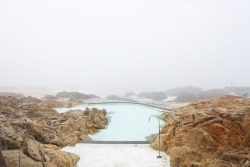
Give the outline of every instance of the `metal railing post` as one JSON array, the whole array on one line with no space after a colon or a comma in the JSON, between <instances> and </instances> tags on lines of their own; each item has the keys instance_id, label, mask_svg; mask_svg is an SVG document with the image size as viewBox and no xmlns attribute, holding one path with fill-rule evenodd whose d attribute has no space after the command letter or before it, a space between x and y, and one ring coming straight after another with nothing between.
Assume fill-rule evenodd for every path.
<instances>
[{"instance_id":1,"label":"metal railing post","mask_svg":"<svg viewBox=\"0 0 250 167\"><path fill-rule=\"evenodd\" d=\"M156 157L158 158L162 158L162 156L160 156L160 118L156 115L152 115L149 117L149 121L150 123L150 118L153 117L154 117L158 118L159 126L159 136L158 134L159 138L159 144L158 148L159 152L159 156Z\"/></svg>"}]
</instances>

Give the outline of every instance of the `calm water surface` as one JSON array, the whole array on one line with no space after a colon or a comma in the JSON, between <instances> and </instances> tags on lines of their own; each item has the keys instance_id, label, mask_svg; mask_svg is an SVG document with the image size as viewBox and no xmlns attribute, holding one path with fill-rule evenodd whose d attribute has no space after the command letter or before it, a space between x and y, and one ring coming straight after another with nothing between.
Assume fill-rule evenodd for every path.
<instances>
[{"instance_id":1,"label":"calm water surface","mask_svg":"<svg viewBox=\"0 0 250 167\"><path fill-rule=\"evenodd\" d=\"M71 108L56 108L57 111L61 113L71 110L78 109L85 110L86 107L91 108L104 109L108 112L107 116L110 117L109 122L106 129L102 129L97 133L93 135L88 135L95 141L147 141L146 136L153 134L158 133L158 119L153 117L151 119L149 123L149 117L152 115L161 115L165 110L138 104L126 103L109 103L107 104L87 104L75 106ZM164 125L164 121L160 121L162 127Z\"/></svg>"}]
</instances>

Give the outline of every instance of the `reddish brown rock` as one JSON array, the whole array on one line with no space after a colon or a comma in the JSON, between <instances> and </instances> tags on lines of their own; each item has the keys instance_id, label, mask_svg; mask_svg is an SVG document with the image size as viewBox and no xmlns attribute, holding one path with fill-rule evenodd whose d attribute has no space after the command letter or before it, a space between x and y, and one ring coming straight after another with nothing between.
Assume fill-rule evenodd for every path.
<instances>
[{"instance_id":1,"label":"reddish brown rock","mask_svg":"<svg viewBox=\"0 0 250 167\"><path fill-rule=\"evenodd\" d=\"M86 111L76 110L72 110L61 114L47 106L50 106L38 99L30 97L23 99L16 99L12 97L0 97L0 150L2 150L3 156L8 166L9 167L21 166L22 167L31 166L52 167L56 166L71 167L75 166L80 159L78 155L60 151L60 148L64 146L73 146L80 140L92 140L87 135L99 129L103 128L107 125L108 121L105 110L90 109L86 109Z\"/></svg>"},{"instance_id":2,"label":"reddish brown rock","mask_svg":"<svg viewBox=\"0 0 250 167\"><path fill-rule=\"evenodd\" d=\"M241 97L225 96L218 99L194 102L184 107L179 108L179 112L170 113L166 113L161 116L161 118L166 120L166 124L161 132L161 150L166 152L171 158L171 165L186 166L240 166L249 166L250 162L250 99ZM158 150L158 134L151 142L151 147Z\"/></svg>"},{"instance_id":3,"label":"reddish brown rock","mask_svg":"<svg viewBox=\"0 0 250 167\"><path fill-rule=\"evenodd\" d=\"M50 100L48 100L43 103L50 108L63 108L61 107L65 108L69 108L73 106L71 102L69 101L64 102L62 101Z\"/></svg>"},{"instance_id":4,"label":"reddish brown rock","mask_svg":"<svg viewBox=\"0 0 250 167\"><path fill-rule=\"evenodd\" d=\"M0 152L0 166L3 167L7 167L7 165L1 151Z\"/></svg>"},{"instance_id":5,"label":"reddish brown rock","mask_svg":"<svg viewBox=\"0 0 250 167\"><path fill-rule=\"evenodd\" d=\"M76 165L80 158L79 156L75 154L69 153L62 151L52 149L54 148L49 148L40 143L33 140L27 138L24 142L22 147L20 149L14 150L3 150L2 153L8 167L39 167L62 167L60 166L68 167L72 167Z\"/></svg>"}]
</instances>

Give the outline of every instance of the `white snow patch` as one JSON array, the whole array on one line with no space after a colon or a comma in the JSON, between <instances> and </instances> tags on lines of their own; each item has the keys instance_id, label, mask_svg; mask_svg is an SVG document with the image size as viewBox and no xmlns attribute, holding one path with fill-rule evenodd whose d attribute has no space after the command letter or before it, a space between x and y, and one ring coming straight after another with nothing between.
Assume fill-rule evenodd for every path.
<instances>
[{"instance_id":1,"label":"white snow patch","mask_svg":"<svg viewBox=\"0 0 250 167\"><path fill-rule=\"evenodd\" d=\"M150 148L149 144L92 144L83 144L79 143L74 147L65 147L61 150L74 153L80 156L80 160L77 165L79 167L170 167L170 161L169 163L170 158L163 152L161 152L162 159L156 159L159 152Z\"/></svg>"}]
</instances>

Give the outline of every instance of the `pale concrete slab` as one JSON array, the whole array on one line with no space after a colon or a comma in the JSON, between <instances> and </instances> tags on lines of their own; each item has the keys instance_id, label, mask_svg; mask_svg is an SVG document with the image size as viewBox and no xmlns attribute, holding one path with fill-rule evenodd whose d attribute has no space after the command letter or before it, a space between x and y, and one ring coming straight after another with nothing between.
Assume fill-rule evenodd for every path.
<instances>
[{"instance_id":1,"label":"pale concrete slab","mask_svg":"<svg viewBox=\"0 0 250 167\"><path fill-rule=\"evenodd\" d=\"M150 148L149 144L83 144L79 143L74 147L65 147L61 150L74 153L80 156L80 160L77 165L79 167L170 167L170 161L169 163L170 158L163 152L161 152L162 159L157 159L156 157L159 153L157 151Z\"/></svg>"}]
</instances>

